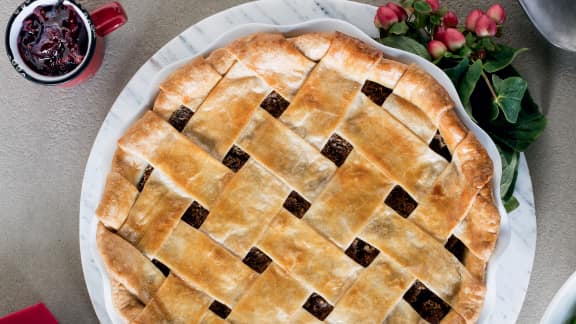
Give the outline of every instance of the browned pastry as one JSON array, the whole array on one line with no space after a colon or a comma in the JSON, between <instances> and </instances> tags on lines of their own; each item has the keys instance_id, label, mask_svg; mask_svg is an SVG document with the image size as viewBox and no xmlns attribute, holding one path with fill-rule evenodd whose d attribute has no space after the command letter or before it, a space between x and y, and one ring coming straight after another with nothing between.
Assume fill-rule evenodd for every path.
<instances>
[{"instance_id":1,"label":"browned pastry","mask_svg":"<svg viewBox=\"0 0 576 324\"><path fill-rule=\"evenodd\" d=\"M161 86L152 111L148 111L121 137L97 214L100 221L97 237L98 246L111 281L113 304L126 322L141 323L378 323L468 323L477 321L485 298L485 269L498 237L499 215L491 192L493 164L482 145L460 121L444 88L419 67L390 60L375 48L338 32L307 34L287 39L282 34L264 33L244 37L204 58L199 57L172 74Z\"/></svg>"}]
</instances>

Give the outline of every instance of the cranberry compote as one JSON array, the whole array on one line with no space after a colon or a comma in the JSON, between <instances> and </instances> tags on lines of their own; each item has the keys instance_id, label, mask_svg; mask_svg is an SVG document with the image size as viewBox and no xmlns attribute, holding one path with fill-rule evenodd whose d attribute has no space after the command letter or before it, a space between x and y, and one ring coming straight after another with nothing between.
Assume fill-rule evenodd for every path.
<instances>
[{"instance_id":1,"label":"cranberry compote","mask_svg":"<svg viewBox=\"0 0 576 324\"><path fill-rule=\"evenodd\" d=\"M75 69L83 60L86 54L88 45L88 34L85 26L81 18L72 6L61 4L50 6L38 6L29 16L24 19L18 40L18 47L20 55L28 66L37 73L48 76L60 76L68 73Z\"/></svg>"}]
</instances>

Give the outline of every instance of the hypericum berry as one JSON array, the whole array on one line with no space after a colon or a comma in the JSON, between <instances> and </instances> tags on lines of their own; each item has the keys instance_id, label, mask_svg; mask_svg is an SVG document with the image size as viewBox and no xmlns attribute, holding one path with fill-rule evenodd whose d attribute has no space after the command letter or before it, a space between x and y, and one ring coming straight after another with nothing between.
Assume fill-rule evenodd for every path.
<instances>
[{"instance_id":1,"label":"hypericum berry","mask_svg":"<svg viewBox=\"0 0 576 324\"><path fill-rule=\"evenodd\" d=\"M466 42L465 37L460 31L454 28L447 28L444 35L444 39L443 41L446 46L452 51L456 51L463 47L464 46Z\"/></svg>"},{"instance_id":2,"label":"hypericum berry","mask_svg":"<svg viewBox=\"0 0 576 324\"><path fill-rule=\"evenodd\" d=\"M395 12L397 16L399 21L402 21L406 19L407 18L407 14L404 8L396 3L390 2L385 5L385 6L391 9Z\"/></svg>"},{"instance_id":3,"label":"hypericum berry","mask_svg":"<svg viewBox=\"0 0 576 324\"><path fill-rule=\"evenodd\" d=\"M476 24L478 19L485 14L479 9L474 9L467 16L465 24L466 30L473 32L475 31Z\"/></svg>"},{"instance_id":4,"label":"hypericum berry","mask_svg":"<svg viewBox=\"0 0 576 324\"><path fill-rule=\"evenodd\" d=\"M388 7L384 6L382 6L378 8L375 18L374 23L378 28L388 29L391 25L399 21L399 19L397 15L393 10Z\"/></svg>"},{"instance_id":5,"label":"hypericum berry","mask_svg":"<svg viewBox=\"0 0 576 324\"><path fill-rule=\"evenodd\" d=\"M483 60L484 59L486 55L486 51L484 49L480 49L482 50L477 51L474 55L475 58L479 60Z\"/></svg>"},{"instance_id":6,"label":"hypericum berry","mask_svg":"<svg viewBox=\"0 0 576 324\"><path fill-rule=\"evenodd\" d=\"M493 5L487 10L486 15L493 19L496 24L500 25L504 23L506 19L506 13L504 9L499 3Z\"/></svg>"},{"instance_id":7,"label":"hypericum berry","mask_svg":"<svg viewBox=\"0 0 576 324\"><path fill-rule=\"evenodd\" d=\"M486 15L483 15L476 21L475 32L478 37L491 37L496 35L497 29L496 23L490 17Z\"/></svg>"},{"instance_id":8,"label":"hypericum berry","mask_svg":"<svg viewBox=\"0 0 576 324\"><path fill-rule=\"evenodd\" d=\"M437 26L434 33L433 38L433 39L438 40L444 43L445 43L445 41L446 27L442 26Z\"/></svg>"},{"instance_id":9,"label":"hypericum berry","mask_svg":"<svg viewBox=\"0 0 576 324\"><path fill-rule=\"evenodd\" d=\"M430 6L431 7L433 12L438 11L440 9L440 5L439 0L426 0L426 1Z\"/></svg>"},{"instance_id":10,"label":"hypericum berry","mask_svg":"<svg viewBox=\"0 0 576 324\"><path fill-rule=\"evenodd\" d=\"M445 44L442 42L438 40L431 40L428 44L428 52L429 52L433 59L437 59L443 56L447 52L447 48Z\"/></svg>"},{"instance_id":11,"label":"hypericum berry","mask_svg":"<svg viewBox=\"0 0 576 324\"><path fill-rule=\"evenodd\" d=\"M458 18L454 12L453 11L449 11L444 15L443 20L443 22L444 26L449 27L456 27L458 24Z\"/></svg>"}]
</instances>

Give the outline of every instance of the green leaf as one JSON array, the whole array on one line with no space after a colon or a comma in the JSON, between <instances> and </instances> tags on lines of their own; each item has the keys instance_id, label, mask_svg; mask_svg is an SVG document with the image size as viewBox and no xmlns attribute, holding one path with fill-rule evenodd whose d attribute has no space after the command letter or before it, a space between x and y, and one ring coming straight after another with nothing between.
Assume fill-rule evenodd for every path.
<instances>
[{"instance_id":1,"label":"green leaf","mask_svg":"<svg viewBox=\"0 0 576 324\"><path fill-rule=\"evenodd\" d=\"M401 4L404 8L408 8L413 6L414 0L403 0L401 3Z\"/></svg>"},{"instance_id":2,"label":"green leaf","mask_svg":"<svg viewBox=\"0 0 576 324\"><path fill-rule=\"evenodd\" d=\"M495 102L502 111L507 121L511 123L516 123L521 109L521 102L527 89L527 82L520 77L510 77L504 80L494 74L492 76L492 81L494 89L497 95Z\"/></svg>"},{"instance_id":3,"label":"green leaf","mask_svg":"<svg viewBox=\"0 0 576 324\"><path fill-rule=\"evenodd\" d=\"M488 116L488 118L490 121L494 121L499 116L499 112L500 110L497 104L493 102L491 103L493 104L489 105L490 109Z\"/></svg>"},{"instance_id":4,"label":"green leaf","mask_svg":"<svg viewBox=\"0 0 576 324\"><path fill-rule=\"evenodd\" d=\"M482 63L480 60L476 60L472 65L470 65L466 72L460 81L457 87L460 98L465 107L470 105L470 97L475 88L477 83L480 78L482 71Z\"/></svg>"},{"instance_id":5,"label":"green leaf","mask_svg":"<svg viewBox=\"0 0 576 324\"><path fill-rule=\"evenodd\" d=\"M420 29L425 27L427 23L427 17L425 14L421 14L417 13L415 15L414 28L416 29Z\"/></svg>"},{"instance_id":6,"label":"green leaf","mask_svg":"<svg viewBox=\"0 0 576 324\"><path fill-rule=\"evenodd\" d=\"M465 72L467 71L469 63L469 59L466 57L459 62L456 66L450 68L444 69L444 71L448 76L451 80L455 86L457 86Z\"/></svg>"},{"instance_id":7,"label":"green leaf","mask_svg":"<svg viewBox=\"0 0 576 324\"><path fill-rule=\"evenodd\" d=\"M518 175L519 157L519 153L504 146L497 145L500 155L502 163L502 174L500 187L502 200L507 211L509 212L517 208L520 205L513 195Z\"/></svg>"},{"instance_id":8,"label":"green leaf","mask_svg":"<svg viewBox=\"0 0 576 324\"><path fill-rule=\"evenodd\" d=\"M496 49L496 45L490 38L486 37L480 40L480 44L481 48L483 48L489 51L495 51Z\"/></svg>"},{"instance_id":9,"label":"green leaf","mask_svg":"<svg viewBox=\"0 0 576 324\"><path fill-rule=\"evenodd\" d=\"M420 56L428 60L432 60L427 50L424 46L413 39L403 36L389 36L378 40L384 45L396 48L410 52Z\"/></svg>"},{"instance_id":10,"label":"green leaf","mask_svg":"<svg viewBox=\"0 0 576 324\"><path fill-rule=\"evenodd\" d=\"M476 36L472 33L467 33L465 37L466 43L466 45L470 47L475 48L476 44L477 44L476 40L477 40Z\"/></svg>"},{"instance_id":11,"label":"green leaf","mask_svg":"<svg viewBox=\"0 0 576 324\"><path fill-rule=\"evenodd\" d=\"M501 146L497 145L500 155L502 163L502 174L500 187L501 191L502 199L505 201L511 198L513 194L518 173L519 159L519 153L506 147Z\"/></svg>"},{"instance_id":12,"label":"green leaf","mask_svg":"<svg viewBox=\"0 0 576 324\"><path fill-rule=\"evenodd\" d=\"M503 145L505 145L511 149L521 152L525 151L543 132L546 127L547 123L546 117L537 110L530 112L531 106L538 108L527 91L522 103L522 109L519 114L517 122L514 124L509 123L502 114L495 120L489 124L482 126L489 134L492 138Z\"/></svg>"},{"instance_id":13,"label":"green leaf","mask_svg":"<svg viewBox=\"0 0 576 324\"><path fill-rule=\"evenodd\" d=\"M509 213L513 211L519 207L519 203L517 199L513 196L510 199L504 202L504 206L507 212Z\"/></svg>"},{"instance_id":14,"label":"green leaf","mask_svg":"<svg viewBox=\"0 0 576 324\"><path fill-rule=\"evenodd\" d=\"M416 12L424 14L428 14L432 12L432 8L431 7L427 2L419 0L420 1L415 1L413 5Z\"/></svg>"},{"instance_id":15,"label":"green leaf","mask_svg":"<svg viewBox=\"0 0 576 324\"><path fill-rule=\"evenodd\" d=\"M395 23L390 27L389 32L390 34L399 35L404 35L408 30L408 26L405 21L403 21Z\"/></svg>"},{"instance_id":16,"label":"green leaf","mask_svg":"<svg viewBox=\"0 0 576 324\"><path fill-rule=\"evenodd\" d=\"M432 15L431 17L430 15L430 22L435 26L440 25L442 22L442 17L436 15Z\"/></svg>"},{"instance_id":17,"label":"green leaf","mask_svg":"<svg viewBox=\"0 0 576 324\"><path fill-rule=\"evenodd\" d=\"M470 56L473 52L473 51L470 47L466 46L463 46L459 52L459 55L462 57L466 57Z\"/></svg>"},{"instance_id":18,"label":"green leaf","mask_svg":"<svg viewBox=\"0 0 576 324\"><path fill-rule=\"evenodd\" d=\"M522 108L519 114L517 122L513 124L507 121L505 117L502 113L493 121L483 122L479 125L500 145L505 146L515 151L522 152L542 134L547 124L546 117L540 111L538 106L533 100L530 94L529 90L527 90L521 103ZM517 71L511 66L508 67L498 72L498 75L504 78L519 75ZM487 88L485 93L480 94L480 98L489 95ZM478 110L483 107L477 107Z\"/></svg>"},{"instance_id":19,"label":"green leaf","mask_svg":"<svg viewBox=\"0 0 576 324\"><path fill-rule=\"evenodd\" d=\"M444 57L453 59L460 60L468 57L464 56L457 54L450 52L446 52L444 55Z\"/></svg>"},{"instance_id":20,"label":"green leaf","mask_svg":"<svg viewBox=\"0 0 576 324\"><path fill-rule=\"evenodd\" d=\"M484 66L485 71L492 73L496 72L510 65L517 56L521 53L528 50L524 48L517 49L503 45L499 44L495 51L489 53L486 62Z\"/></svg>"}]
</instances>

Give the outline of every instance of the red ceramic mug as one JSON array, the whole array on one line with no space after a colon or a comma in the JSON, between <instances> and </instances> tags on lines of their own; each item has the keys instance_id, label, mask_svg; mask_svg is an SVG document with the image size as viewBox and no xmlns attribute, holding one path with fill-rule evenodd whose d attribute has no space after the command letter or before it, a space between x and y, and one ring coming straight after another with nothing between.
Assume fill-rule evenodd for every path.
<instances>
[{"instance_id":1,"label":"red ceramic mug","mask_svg":"<svg viewBox=\"0 0 576 324\"><path fill-rule=\"evenodd\" d=\"M8 23L5 39L6 50L11 63L17 72L29 80L44 85L54 85L62 87L71 87L79 84L91 78L97 71L101 65L103 59L105 46L104 37L114 31L127 22L127 17L123 8L118 2L111 2L89 13L73 0L27 0L16 9ZM69 12L67 17L73 17L81 27L81 35L76 32L76 38L70 38L75 48L74 64L67 61L66 65L59 66L55 63L50 63L53 70L42 69L39 64L43 62L49 62L44 58L30 57L43 51L41 44L30 42L26 44L34 44L39 49L33 54L23 52L22 48L19 44L23 43L24 24L42 24L30 18L40 12L46 12L46 8L56 8L66 8ZM65 11L59 11L51 10L57 13L50 12L48 17L54 17ZM47 30L43 24L40 28L35 25L33 30ZM46 16L41 16L44 21L53 25L53 21L47 20ZM65 40L59 39L60 45L68 46ZM29 37L38 40L37 32ZM42 39L50 39L50 34ZM54 73L45 71L58 71Z\"/></svg>"}]
</instances>

